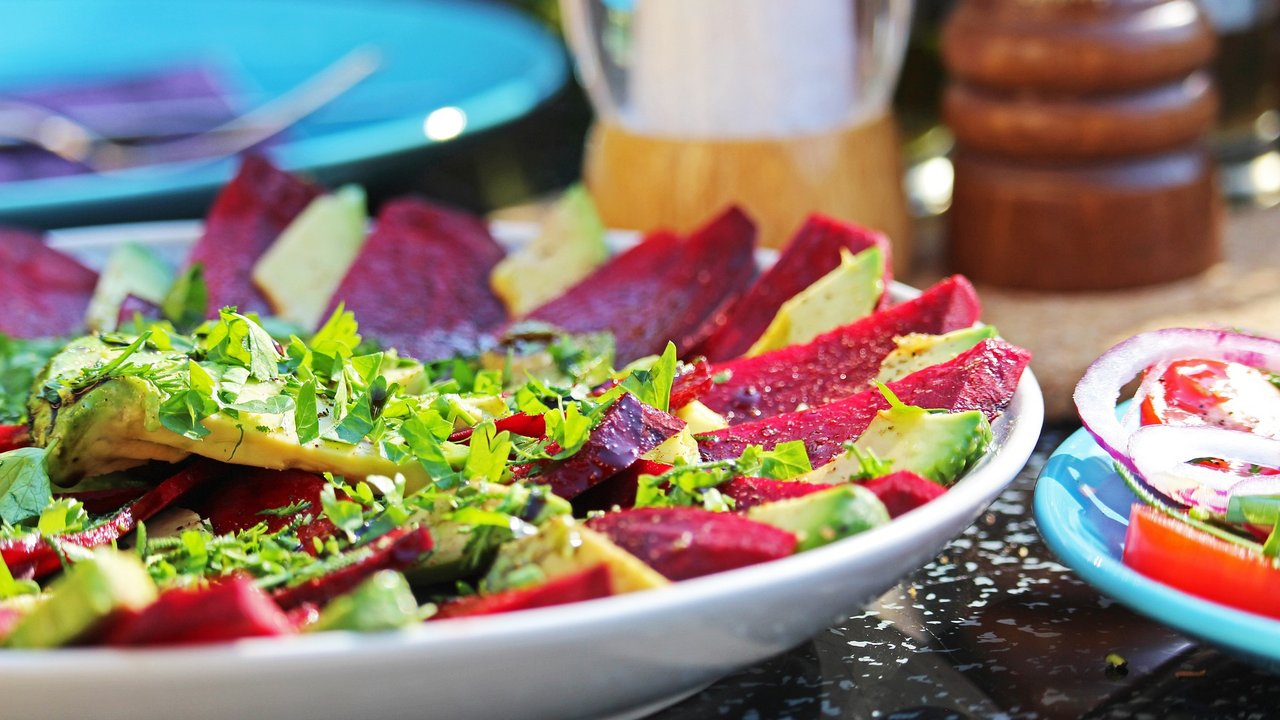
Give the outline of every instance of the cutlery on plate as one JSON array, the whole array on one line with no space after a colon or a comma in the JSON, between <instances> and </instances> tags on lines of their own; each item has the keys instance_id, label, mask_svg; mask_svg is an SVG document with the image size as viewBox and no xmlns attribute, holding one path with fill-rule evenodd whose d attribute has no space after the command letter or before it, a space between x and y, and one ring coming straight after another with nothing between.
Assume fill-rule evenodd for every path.
<instances>
[{"instance_id":1,"label":"cutlery on plate","mask_svg":"<svg viewBox=\"0 0 1280 720\"><path fill-rule=\"evenodd\" d=\"M192 136L149 144L127 144L105 137L67 116L34 104L11 100L0 100L0 137L27 143L82 166L91 172L104 174L148 166L173 166L184 169L194 163L206 163L239 153L280 133L343 94L377 70L382 60L377 47L366 45L356 48L287 91L228 121Z\"/></svg>"}]
</instances>

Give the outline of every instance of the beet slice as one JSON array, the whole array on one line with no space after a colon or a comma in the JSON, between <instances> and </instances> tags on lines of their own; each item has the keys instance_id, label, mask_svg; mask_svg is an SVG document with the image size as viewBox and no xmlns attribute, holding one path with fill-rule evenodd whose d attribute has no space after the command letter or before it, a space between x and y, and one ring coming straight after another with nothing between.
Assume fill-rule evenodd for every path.
<instances>
[{"instance_id":1,"label":"beet slice","mask_svg":"<svg viewBox=\"0 0 1280 720\"><path fill-rule=\"evenodd\" d=\"M144 521L175 502L189 491L212 478L220 466L214 463L198 462L190 465L145 493L134 502L118 511L114 516L102 523L86 530L47 538L35 532L15 539L0 541L0 555L14 576L24 578L39 578L61 569L61 560L55 546L70 545L91 548L110 544L131 532L139 521Z\"/></svg>"},{"instance_id":2,"label":"beet slice","mask_svg":"<svg viewBox=\"0 0 1280 720\"><path fill-rule=\"evenodd\" d=\"M428 529L424 527L408 528L401 527L391 531L373 541L370 545L351 551L355 559L348 564L323 576L311 579L297 585L278 589L272 593L272 597L283 610L288 611L308 603L321 606L338 596L347 593L376 572L383 570L404 570L416 563L434 546Z\"/></svg>"},{"instance_id":3,"label":"beet slice","mask_svg":"<svg viewBox=\"0 0 1280 720\"><path fill-rule=\"evenodd\" d=\"M546 432L545 418L541 415L531 415L518 412L495 421L495 432L507 431L515 435L537 438L543 437ZM475 430L472 426L456 431L447 438L451 442L467 442Z\"/></svg>"},{"instance_id":4,"label":"beet slice","mask_svg":"<svg viewBox=\"0 0 1280 720\"><path fill-rule=\"evenodd\" d=\"M895 518L944 494L947 489L939 484L910 471L903 470L868 480L863 483L868 489L872 490L883 503L888 511L891 518Z\"/></svg>"},{"instance_id":5,"label":"beet slice","mask_svg":"<svg viewBox=\"0 0 1280 720\"><path fill-rule=\"evenodd\" d=\"M949 361L926 368L887 385L906 404L955 412L978 409L992 419L1009 404L1023 370L1031 358L1029 352L998 339L987 339ZM803 440L814 468L824 464L842 451L842 442L859 437L879 411L888 408L888 403L876 387L820 407L785 414L716 431L699 438L702 455L707 460L738 458L748 445L763 445L767 450L785 441Z\"/></svg>"},{"instance_id":6,"label":"beet slice","mask_svg":"<svg viewBox=\"0 0 1280 720\"><path fill-rule=\"evenodd\" d=\"M667 464L642 459L637 461L623 471L606 479L573 498L572 504L576 515L584 516L591 511L612 511L615 507L624 509L634 507L637 495L640 475L661 475L673 467Z\"/></svg>"},{"instance_id":7,"label":"beet slice","mask_svg":"<svg viewBox=\"0 0 1280 720\"><path fill-rule=\"evenodd\" d=\"M294 633L294 626L283 611L247 577L233 576L199 588L175 588L164 591L150 606L118 618L102 640L104 644L122 646L181 645L228 641L241 638L275 636Z\"/></svg>"},{"instance_id":8,"label":"beet slice","mask_svg":"<svg viewBox=\"0 0 1280 720\"><path fill-rule=\"evenodd\" d=\"M580 450L569 458L549 464L540 475L528 479L532 482L548 485L554 493L565 499L572 499L589 488L626 469L643 455L680 431L685 425L684 421L645 404L628 393L619 397L604 415Z\"/></svg>"},{"instance_id":9,"label":"beet slice","mask_svg":"<svg viewBox=\"0 0 1280 720\"><path fill-rule=\"evenodd\" d=\"M400 198L382 206L374 230L330 300L330 312L341 302L354 313L362 333L417 359L426 361L476 353L481 337L507 321L505 305L492 292L487 278L504 253L480 218L414 198Z\"/></svg>"},{"instance_id":10,"label":"beet slice","mask_svg":"<svg viewBox=\"0 0 1280 720\"><path fill-rule=\"evenodd\" d=\"M313 549L312 538L325 539L336 531L331 522L324 517L320 497L327 482L322 476L301 470L273 470L258 468L236 468L193 505L193 509L210 522L215 534L227 534L248 529L263 522L271 532L280 530L299 516L310 515L312 519L296 531L305 550ZM268 512L307 502L307 506L287 514Z\"/></svg>"},{"instance_id":11,"label":"beet slice","mask_svg":"<svg viewBox=\"0 0 1280 720\"><path fill-rule=\"evenodd\" d=\"M887 237L878 232L819 214L812 214L781 252L775 264L768 269L731 308L714 332L692 351L715 362L742 356L770 324L783 303L840 265L840 249L846 249L855 254L872 247L880 247L885 263L884 283L887 289L891 280L891 250ZM882 303L889 298L886 291Z\"/></svg>"},{"instance_id":12,"label":"beet slice","mask_svg":"<svg viewBox=\"0 0 1280 720\"><path fill-rule=\"evenodd\" d=\"M0 425L0 452L4 452L29 446L31 441L30 434L28 426L24 424L18 425Z\"/></svg>"},{"instance_id":13,"label":"beet slice","mask_svg":"<svg viewBox=\"0 0 1280 720\"><path fill-rule=\"evenodd\" d=\"M134 321L135 317L140 317L153 320L160 319L164 314L159 306L129 293L123 300L117 314L117 327L126 326Z\"/></svg>"},{"instance_id":14,"label":"beet slice","mask_svg":"<svg viewBox=\"0 0 1280 720\"><path fill-rule=\"evenodd\" d=\"M755 226L740 209L730 208L685 239L668 232L652 233L631 249L615 257L559 297L530 312L527 317L578 333L608 331L614 334L617 365L623 365L643 356L660 353L668 341L674 341L681 356L703 339L718 322L717 318L748 286L755 274Z\"/></svg>"},{"instance_id":15,"label":"beet slice","mask_svg":"<svg viewBox=\"0 0 1280 720\"><path fill-rule=\"evenodd\" d=\"M835 487L834 485L794 481L784 481L755 477L737 477L717 487L723 495L732 498L735 502L733 509L737 512L743 512L760 504L799 497Z\"/></svg>"},{"instance_id":16,"label":"beet slice","mask_svg":"<svg viewBox=\"0 0 1280 720\"><path fill-rule=\"evenodd\" d=\"M913 333L940 334L971 326L980 317L981 305L971 284L961 276L954 276L936 284L914 299L863 318L819 336L809 343L783 348L757 356L717 363L710 368L727 379L706 389L698 399L723 416L732 425L791 412L800 407L816 407L861 391L878 373L881 362L895 348L894 337Z\"/></svg>"},{"instance_id":17,"label":"beet slice","mask_svg":"<svg viewBox=\"0 0 1280 720\"><path fill-rule=\"evenodd\" d=\"M187 257L186 265L201 264L208 293L208 315L214 318L222 306L237 306L241 312L271 313L272 307L251 280L251 271L260 256L303 209L321 193L321 189L277 168L262 156L250 155L245 157L236 175L219 193L206 219L204 232Z\"/></svg>"},{"instance_id":18,"label":"beet slice","mask_svg":"<svg viewBox=\"0 0 1280 720\"><path fill-rule=\"evenodd\" d=\"M714 372L711 366L703 360L697 360L674 378L669 400L669 406L673 411L681 408L693 401L698 399L712 387Z\"/></svg>"},{"instance_id":19,"label":"beet slice","mask_svg":"<svg viewBox=\"0 0 1280 720\"><path fill-rule=\"evenodd\" d=\"M55 499L70 498L81 502L86 512L95 515L103 515L115 512L130 502L134 501L147 491L146 487L122 487L97 490L54 494Z\"/></svg>"},{"instance_id":20,"label":"beet slice","mask_svg":"<svg viewBox=\"0 0 1280 720\"><path fill-rule=\"evenodd\" d=\"M435 620L460 617L490 615L512 611L545 607L605 597L613 594L612 581L607 566L597 565L586 570L558 577L540 585L514 589L490 595L474 595L445 602L430 620Z\"/></svg>"},{"instance_id":21,"label":"beet slice","mask_svg":"<svg viewBox=\"0 0 1280 720\"><path fill-rule=\"evenodd\" d=\"M74 259L47 246L39 235L21 230L0 228L0 265L6 269L5 281L0 284L0 300L6 310L0 314L0 331L11 336L27 338L71 334L83 328L85 314L97 281L97 273L81 265Z\"/></svg>"},{"instance_id":22,"label":"beet slice","mask_svg":"<svg viewBox=\"0 0 1280 720\"><path fill-rule=\"evenodd\" d=\"M731 513L719 513L691 507L650 508L625 510L596 517L587 521L587 526L605 535L616 544L639 558L668 579L676 581L742 567L791 555L798 539L790 532Z\"/></svg>"}]
</instances>

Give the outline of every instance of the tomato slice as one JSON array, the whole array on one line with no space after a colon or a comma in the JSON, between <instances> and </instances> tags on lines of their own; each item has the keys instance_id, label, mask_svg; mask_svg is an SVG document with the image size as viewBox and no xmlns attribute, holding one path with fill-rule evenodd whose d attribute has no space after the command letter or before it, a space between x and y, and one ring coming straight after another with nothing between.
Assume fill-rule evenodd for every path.
<instances>
[{"instance_id":1,"label":"tomato slice","mask_svg":"<svg viewBox=\"0 0 1280 720\"><path fill-rule=\"evenodd\" d=\"M1262 371L1239 363L1200 359L1188 359L1171 362L1153 385L1151 393L1143 399L1140 408L1141 425L1163 424L1176 425L1213 425L1280 438L1280 391ZM1280 474L1280 469L1260 468L1218 459L1207 458L1198 462L1243 476Z\"/></svg>"},{"instance_id":2,"label":"tomato slice","mask_svg":"<svg viewBox=\"0 0 1280 720\"><path fill-rule=\"evenodd\" d=\"M1141 574L1195 596L1257 614L1280 618L1280 572L1269 559L1246 548L1212 536L1148 506L1135 504L1131 510L1123 551L1123 562Z\"/></svg>"},{"instance_id":3,"label":"tomato slice","mask_svg":"<svg viewBox=\"0 0 1280 720\"><path fill-rule=\"evenodd\" d=\"M1239 363L1200 359L1187 359L1171 362L1162 373L1141 406L1141 424L1214 425L1280 437L1280 389L1274 385L1267 374L1255 368Z\"/></svg>"}]
</instances>

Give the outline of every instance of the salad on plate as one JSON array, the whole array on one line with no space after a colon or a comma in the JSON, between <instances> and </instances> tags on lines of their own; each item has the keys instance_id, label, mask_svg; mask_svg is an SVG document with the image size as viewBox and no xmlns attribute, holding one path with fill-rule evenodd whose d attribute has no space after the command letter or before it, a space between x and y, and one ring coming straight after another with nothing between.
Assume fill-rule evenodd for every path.
<instances>
[{"instance_id":1,"label":"salad on plate","mask_svg":"<svg viewBox=\"0 0 1280 720\"><path fill-rule=\"evenodd\" d=\"M752 222L731 208L687 236L658 231L611 257L584 193L570 192L532 243L507 252L477 218L410 197L386 203L369 230L359 189L327 192L251 157L216 200L200 236L176 270L143 245L122 245L96 273L25 232L3 232L4 295L0 477L0 641L10 648L189 644L332 630L374 631L663 589L678 581L781 559L874 529L942 495L988 450L992 422L1010 402L1030 355L977 323L981 307L969 282L954 276L898 304L891 301L885 238L831 218L812 216L767 270L758 271Z\"/></svg>"},{"instance_id":2,"label":"salad on plate","mask_svg":"<svg viewBox=\"0 0 1280 720\"><path fill-rule=\"evenodd\" d=\"M1076 389L1076 403L1086 428L1115 462L1117 470L1135 494L1123 547L1123 562L1135 571L1195 596L1257 614L1280 619L1280 451L1280 341L1226 330L1175 328L1140 334L1110 349L1090 367ZM1138 392L1122 414L1115 406L1122 386L1140 375Z\"/></svg>"}]
</instances>

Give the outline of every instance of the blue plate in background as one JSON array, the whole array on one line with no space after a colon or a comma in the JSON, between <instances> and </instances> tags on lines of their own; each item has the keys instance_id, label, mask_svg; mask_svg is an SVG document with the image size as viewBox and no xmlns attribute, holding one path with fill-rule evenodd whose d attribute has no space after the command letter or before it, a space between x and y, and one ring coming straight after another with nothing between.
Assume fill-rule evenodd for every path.
<instances>
[{"instance_id":1,"label":"blue plate in background","mask_svg":"<svg viewBox=\"0 0 1280 720\"><path fill-rule=\"evenodd\" d=\"M1040 532L1058 558L1104 594L1157 621L1274 671L1280 668L1280 621L1206 601L1161 584L1132 570L1122 563L1122 550L1131 505L1138 501L1115 471L1110 457L1083 428L1069 437L1050 457L1039 476L1034 495L1034 512Z\"/></svg>"},{"instance_id":2,"label":"blue plate in background","mask_svg":"<svg viewBox=\"0 0 1280 720\"><path fill-rule=\"evenodd\" d=\"M425 133L425 118L438 109L450 107L449 139L489 128L527 113L564 84L569 70L561 43L539 25L502 5L463 0L45 0L0 5L0 28L4 28L4 49L0 56L0 91L98 77L124 76L177 64L203 63L231 75L230 80L256 104L288 90L360 45L376 45L383 59L377 72L297 125L270 150L272 158L287 169L307 171L328 182L361 181L379 162L439 143ZM210 195L232 174L234 159L175 173L140 169L109 177L81 175L0 184L0 219L56 226L92 222L98 212L126 205L147 206Z\"/></svg>"}]
</instances>

